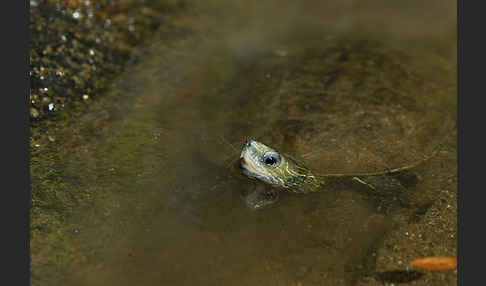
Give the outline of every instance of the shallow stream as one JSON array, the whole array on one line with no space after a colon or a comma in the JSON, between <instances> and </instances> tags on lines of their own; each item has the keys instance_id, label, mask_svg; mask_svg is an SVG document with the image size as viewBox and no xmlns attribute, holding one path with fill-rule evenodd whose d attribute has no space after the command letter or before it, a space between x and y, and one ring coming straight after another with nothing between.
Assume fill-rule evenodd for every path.
<instances>
[{"instance_id":1,"label":"shallow stream","mask_svg":"<svg viewBox=\"0 0 486 286\"><path fill-rule=\"evenodd\" d=\"M238 175L233 164L245 139L252 136L287 153L308 158L311 166L323 173L336 171L336 160L351 160L340 169L389 167L388 157L394 162L416 161L444 139L455 123L455 37L442 32L427 40L429 31L411 41L389 31L377 32L344 19L333 27L321 22L317 11L309 12L309 18L295 16L290 8L281 14L263 16L255 14L225 22L229 26L217 30L212 23L207 34L195 32L168 45L162 35L154 38L146 56L138 65L123 75L123 98L131 102L126 114L120 114L82 156L75 156L66 163L66 179L73 190L88 189L97 195L93 208L78 210L69 223L75 227L66 238L76 258L74 263L44 277L63 277L63 285L365 285L366 278L374 276L377 251L387 234L433 198L422 193L441 186L426 181L430 176L449 177L455 174L454 153L442 153L431 163L426 162L414 170L419 182L409 188L412 205L408 208L395 208L383 213L366 194L347 190L330 189L307 195L283 195L278 203L257 211L249 209L240 196L254 183ZM356 146L383 157L380 162L370 155L357 164L347 152ZM263 19L279 16L294 19L282 27L273 19L260 31ZM356 7L356 19L367 22L363 8ZM404 145L397 145L407 133L416 136ZM352 18L348 8L338 7L342 13ZM185 25L196 30L195 21ZM250 24L241 26L244 19L250 19ZM371 138L377 134L385 134L382 138ZM330 141L322 139L325 131ZM402 155L392 157L392 151Z\"/></svg>"}]
</instances>

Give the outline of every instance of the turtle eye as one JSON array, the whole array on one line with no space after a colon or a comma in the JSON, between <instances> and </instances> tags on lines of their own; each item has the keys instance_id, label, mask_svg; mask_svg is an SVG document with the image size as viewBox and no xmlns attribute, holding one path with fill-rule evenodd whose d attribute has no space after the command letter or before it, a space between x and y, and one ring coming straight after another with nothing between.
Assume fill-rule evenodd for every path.
<instances>
[{"instance_id":1,"label":"turtle eye","mask_svg":"<svg viewBox=\"0 0 486 286\"><path fill-rule=\"evenodd\" d=\"M277 166L281 159L279 154L273 153L269 153L271 154L265 154L263 157L263 162L267 165L272 166Z\"/></svg>"}]
</instances>

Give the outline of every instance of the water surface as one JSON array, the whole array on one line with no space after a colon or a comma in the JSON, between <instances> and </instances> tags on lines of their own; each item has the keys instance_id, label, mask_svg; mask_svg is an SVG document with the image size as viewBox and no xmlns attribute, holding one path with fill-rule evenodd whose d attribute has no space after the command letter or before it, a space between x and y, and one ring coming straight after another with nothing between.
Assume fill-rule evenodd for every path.
<instances>
[{"instance_id":1,"label":"water surface","mask_svg":"<svg viewBox=\"0 0 486 286\"><path fill-rule=\"evenodd\" d=\"M133 106L104 136L93 152L68 163L68 170L78 179L72 184L98 190L99 198L94 209L80 210L73 220L79 228L70 238L82 259L65 271L68 285L356 285L364 278L373 275L376 252L386 234L396 226L396 216L410 216L409 209L396 208L382 213L368 195L348 189L328 189L308 195L283 195L278 203L259 211L248 209L240 195L254 183L239 176L232 164L245 138L253 137L289 153L308 158L310 164L321 173L376 168L417 160L434 148L455 124L455 77L453 60L448 53L452 41L431 40L431 48L421 46L418 42L406 43L385 33L381 37L360 29L323 28L311 18L287 23L286 29L271 33L272 24L259 34L257 27L207 36L182 39L173 47L166 47L164 39L155 38L146 59L122 78L133 87L125 92L135 97ZM356 154L361 152L363 158L356 161ZM409 190L412 198L416 187Z\"/></svg>"}]
</instances>

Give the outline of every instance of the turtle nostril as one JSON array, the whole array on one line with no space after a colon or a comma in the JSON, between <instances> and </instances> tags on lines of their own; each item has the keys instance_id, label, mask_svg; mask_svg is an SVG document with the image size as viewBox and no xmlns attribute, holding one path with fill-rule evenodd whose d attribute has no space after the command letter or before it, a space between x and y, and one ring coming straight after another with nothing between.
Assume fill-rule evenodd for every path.
<instances>
[{"instance_id":1,"label":"turtle nostril","mask_svg":"<svg viewBox=\"0 0 486 286\"><path fill-rule=\"evenodd\" d=\"M251 145L252 139L248 138L245 142L245 146L250 147Z\"/></svg>"}]
</instances>

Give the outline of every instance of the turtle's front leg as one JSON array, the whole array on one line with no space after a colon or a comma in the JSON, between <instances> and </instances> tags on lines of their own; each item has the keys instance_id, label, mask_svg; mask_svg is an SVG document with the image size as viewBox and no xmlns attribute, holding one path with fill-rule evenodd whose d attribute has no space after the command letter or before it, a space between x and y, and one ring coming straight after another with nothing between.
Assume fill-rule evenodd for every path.
<instances>
[{"instance_id":1,"label":"turtle's front leg","mask_svg":"<svg viewBox=\"0 0 486 286\"><path fill-rule=\"evenodd\" d=\"M242 194L242 197L245 202L251 209L255 210L263 208L268 205L275 203L279 198L279 190L263 184L261 183L256 183L253 188Z\"/></svg>"},{"instance_id":2,"label":"turtle's front leg","mask_svg":"<svg viewBox=\"0 0 486 286\"><path fill-rule=\"evenodd\" d=\"M395 207L410 207L410 194L400 181L393 177L388 175L380 175L378 176L365 176L353 177L353 180L362 184L367 187L367 194L374 198L380 210L385 211L390 210Z\"/></svg>"}]
</instances>

